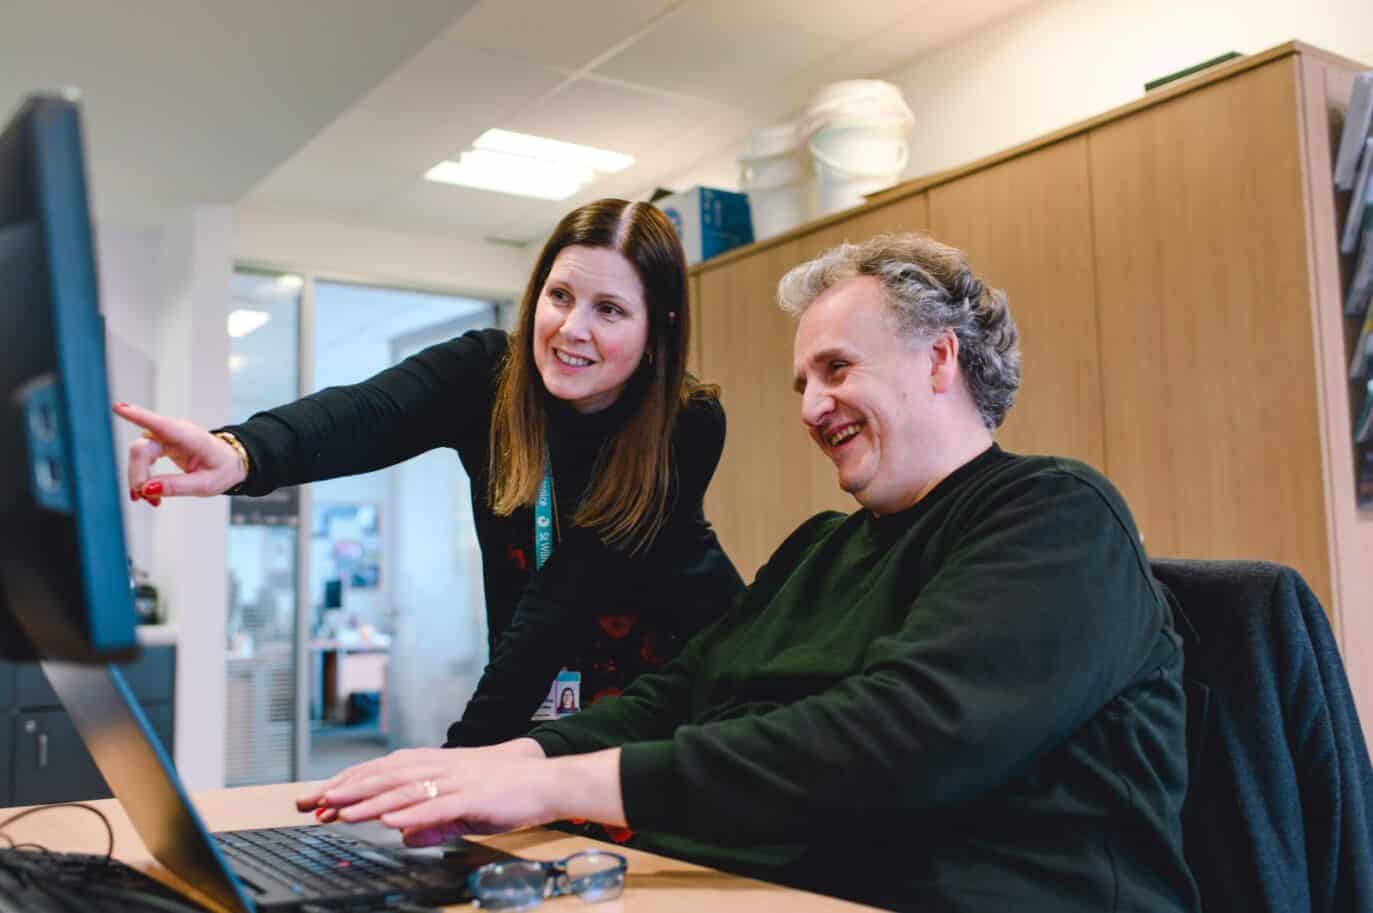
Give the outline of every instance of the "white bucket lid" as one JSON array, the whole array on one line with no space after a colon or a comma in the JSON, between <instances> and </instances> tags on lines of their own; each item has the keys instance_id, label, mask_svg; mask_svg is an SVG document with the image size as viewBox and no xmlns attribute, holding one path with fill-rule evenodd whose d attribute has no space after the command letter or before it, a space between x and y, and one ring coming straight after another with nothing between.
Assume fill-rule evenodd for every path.
<instances>
[{"instance_id":1,"label":"white bucket lid","mask_svg":"<svg viewBox=\"0 0 1373 913\"><path fill-rule=\"evenodd\" d=\"M743 148L737 158L741 164L746 164L748 160L768 158L788 155L796 151L802 144L797 132L797 123L794 121L765 127L755 131L745 140Z\"/></svg>"},{"instance_id":2,"label":"white bucket lid","mask_svg":"<svg viewBox=\"0 0 1373 913\"><path fill-rule=\"evenodd\" d=\"M808 148L823 177L827 174L845 179L889 177L893 182L908 164L909 148L906 136L908 129L895 122L878 124L866 119L835 121L816 131L808 140Z\"/></svg>"},{"instance_id":3,"label":"white bucket lid","mask_svg":"<svg viewBox=\"0 0 1373 913\"><path fill-rule=\"evenodd\" d=\"M807 141L817 132L837 121L848 123L863 122L884 126L892 126L908 132L914 125L914 116L899 88L892 84L881 80L850 80L830 84L822 88L814 97L800 121L799 134Z\"/></svg>"}]
</instances>

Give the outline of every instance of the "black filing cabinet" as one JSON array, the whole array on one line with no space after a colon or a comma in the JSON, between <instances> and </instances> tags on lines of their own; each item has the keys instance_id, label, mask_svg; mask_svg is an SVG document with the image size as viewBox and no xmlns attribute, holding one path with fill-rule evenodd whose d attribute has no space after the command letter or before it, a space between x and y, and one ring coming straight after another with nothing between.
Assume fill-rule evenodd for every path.
<instances>
[{"instance_id":1,"label":"black filing cabinet","mask_svg":"<svg viewBox=\"0 0 1373 913\"><path fill-rule=\"evenodd\" d=\"M0 759L7 761L0 777L0 807L105 798L111 794L71 721L36 663L0 663L0 716L5 724L0 727ZM175 648L171 646L146 647L136 662L119 668L168 754L172 753L174 726Z\"/></svg>"}]
</instances>

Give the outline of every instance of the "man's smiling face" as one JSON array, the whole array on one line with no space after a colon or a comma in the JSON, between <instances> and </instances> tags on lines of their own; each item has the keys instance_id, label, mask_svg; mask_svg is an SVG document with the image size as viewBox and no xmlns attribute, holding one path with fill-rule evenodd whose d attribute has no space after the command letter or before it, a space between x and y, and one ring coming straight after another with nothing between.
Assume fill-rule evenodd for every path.
<instances>
[{"instance_id":1,"label":"man's smiling face","mask_svg":"<svg viewBox=\"0 0 1373 913\"><path fill-rule=\"evenodd\" d=\"M931 346L910 342L896 330L882 286L875 277L861 276L835 285L814 301L800 317L794 347L794 385L802 397L802 418L814 442L835 462L840 487L877 515L910 507L940 476L932 464L930 433L937 421L932 384Z\"/></svg>"}]
</instances>

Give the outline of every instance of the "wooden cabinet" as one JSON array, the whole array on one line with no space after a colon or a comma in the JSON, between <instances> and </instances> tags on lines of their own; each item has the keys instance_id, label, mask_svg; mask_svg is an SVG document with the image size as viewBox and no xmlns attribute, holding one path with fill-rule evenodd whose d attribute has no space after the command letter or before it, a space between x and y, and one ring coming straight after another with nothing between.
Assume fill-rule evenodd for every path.
<instances>
[{"instance_id":1,"label":"wooden cabinet","mask_svg":"<svg viewBox=\"0 0 1373 913\"><path fill-rule=\"evenodd\" d=\"M1159 555L1268 557L1293 565L1328 602L1331 591L1322 484L1318 397L1309 300L1296 62L1290 56L1094 130L1089 135L1109 475L1130 502L1150 550Z\"/></svg>"},{"instance_id":2,"label":"wooden cabinet","mask_svg":"<svg viewBox=\"0 0 1373 913\"><path fill-rule=\"evenodd\" d=\"M1026 154L935 187L928 192L931 235L968 252L971 267L985 282L1006 292L1020 333L1023 368L1021 389L997 439L1010 451L1070 456L1105 471L1095 271L1093 261L1091 192L1086 138L1078 137Z\"/></svg>"},{"instance_id":3,"label":"wooden cabinet","mask_svg":"<svg viewBox=\"0 0 1373 913\"><path fill-rule=\"evenodd\" d=\"M1330 184L1331 136L1337 134L1353 74L1367 68L1293 42L1167 86L1129 105L959 169L923 178L876 195L867 204L699 265L692 275L702 322L697 356L704 378L722 383L730 427L724 458L707 498L708 515L746 580L799 522L822 508L854 509L835 483L833 469L803 433L789 375L793 326L775 307L775 283L787 269L846 239L859 241L879 232L922 229L965 250L979 276L1006 290L1023 339L1024 385L998 439L1010 450L1070 455L1098 467L1122 489L1153 553L1159 556L1269 560L1293 566L1306 578L1331 615L1365 719L1373 715L1373 629L1373 514L1355 508L1347 350L1359 328L1340 314L1341 264L1333 237L1343 209Z\"/></svg>"},{"instance_id":4,"label":"wooden cabinet","mask_svg":"<svg viewBox=\"0 0 1373 913\"><path fill-rule=\"evenodd\" d=\"M860 242L880 233L928 231L930 224L930 215L926 193L916 193L881 206L866 206L855 209L835 220L830 220L797 237L799 261L811 258L845 241Z\"/></svg>"},{"instance_id":5,"label":"wooden cabinet","mask_svg":"<svg viewBox=\"0 0 1373 913\"><path fill-rule=\"evenodd\" d=\"M735 268L701 274L701 367L705 378L721 385L728 426L725 451L706 500L707 517L716 525L725 548L747 580L781 540L774 535L777 528L791 528L818 509L810 479L821 457L805 434L799 419L799 405L791 383L792 319L776 307L776 285L783 272L800 261L796 244L775 246L739 262Z\"/></svg>"}]
</instances>

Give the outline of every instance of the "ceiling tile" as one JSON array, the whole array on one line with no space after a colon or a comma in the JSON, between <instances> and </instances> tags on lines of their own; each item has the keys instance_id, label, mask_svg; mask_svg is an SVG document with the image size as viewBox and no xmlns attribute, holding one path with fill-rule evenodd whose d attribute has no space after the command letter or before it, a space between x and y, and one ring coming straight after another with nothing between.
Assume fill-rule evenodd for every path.
<instances>
[{"instance_id":1,"label":"ceiling tile","mask_svg":"<svg viewBox=\"0 0 1373 913\"><path fill-rule=\"evenodd\" d=\"M562 71L467 45L458 40L461 31L455 27L423 50L369 93L359 105L361 109L390 119L394 124L430 122L463 124L486 129L555 89L569 77Z\"/></svg>"},{"instance_id":2,"label":"ceiling tile","mask_svg":"<svg viewBox=\"0 0 1373 913\"><path fill-rule=\"evenodd\" d=\"M563 215L572 210L575 206L562 207L559 203L557 208L546 206L501 225L494 236L514 241L520 241L528 243L536 248L540 248Z\"/></svg>"},{"instance_id":3,"label":"ceiling tile","mask_svg":"<svg viewBox=\"0 0 1373 913\"><path fill-rule=\"evenodd\" d=\"M750 4L708 1L685 8L673 18L598 67L594 72L629 82L677 92L731 105L756 93L757 89L796 75L840 50L847 42L815 34L791 24L772 22L752 16Z\"/></svg>"},{"instance_id":4,"label":"ceiling tile","mask_svg":"<svg viewBox=\"0 0 1373 913\"><path fill-rule=\"evenodd\" d=\"M81 86L88 166L98 218L140 222L162 210L160 220L194 203L236 201L314 135L449 26L470 4L470 0L408 0L403 16L374 0L237 0L231 3L187 3L182 0L141 0L135 3L94 3L87 0L46 0L40 3L0 3L0 110L10 112L24 94L38 87Z\"/></svg>"},{"instance_id":5,"label":"ceiling tile","mask_svg":"<svg viewBox=\"0 0 1373 913\"><path fill-rule=\"evenodd\" d=\"M580 69L666 12L682 4L681 0L502 0L484 0L464 15L450 34L465 44L514 55L527 60L574 69Z\"/></svg>"},{"instance_id":6,"label":"ceiling tile","mask_svg":"<svg viewBox=\"0 0 1373 913\"><path fill-rule=\"evenodd\" d=\"M422 228L476 241L492 233L495 226L515 220L539 207L543 201L433 182L420 178L408 182L374 202L366 214L370 221L405 228Z\"/></svg>"},{"instance_id":7,"label":"ceiling tile","mask_svg":"<svg viewBox=\"0 0 1373 913\"><path fill-rule=\"evenodd\" d=\"M833 42L836 49L841 45L873 36L889 24L918 14L921 9L932 4L936 0L864 0L857 4L836 3L831 0L748 0L747 4L734 4L735 7L746 7L748 18L744 21L750 28L764 29L769 22L827 37Z\"/></svg>"},{"instance_id":8,"label":"ceiling tile","mask_svg":"<svg viewBox=\"0 0 1373 913\"><path fill-rule=\"evenodd\" d=\"M368 183L377 175L417 177L442 160L452 157L472 143L484 128L416 117L400 111L378 111L354 109L310 142L291 159L286 167L304 167L352 173L357 181Z\"/></svg>"},{"instance_id":9,"label":"ceiling tile","mask_svg":"<svg viewBox=\"0 0 1373 913\"><path fill-rule=\"evenodd\" d=\"M1036 0L960 0L957 4L937 3L924 3L919 10L903 20L895 21L864 43L874 52L890 59L889 68L898 66L922 54L930 52L996 20L1007 18L1020 8Z\"/></svg>"},{"instance_id":10,"label":"ceiling tile","mask_svg":"<svg viewBox=\"0 0 1373 913\"><path fill-rule=\"evenodd\" d=\"M239 202L246 204L345 214L353 214L366 210L378 199L408 181L409 175L390 172L374 167L363 171L344 165L337 167L322 166L307 159L293 158L256 187Z\"/></svg>"},{"instance_id":11,"label":"ceiling tile","mask_svg":"<svg viewBox=\"0 0 1373 913\"><path fill-rule=\"evenodd\" d=\"M611 82L580 78L501 125L509 129L625 153L647 158L682 134L690 133L719 120L737 115L724 107L693 99L662 95Z\"/></svg>"}]
</instances>

